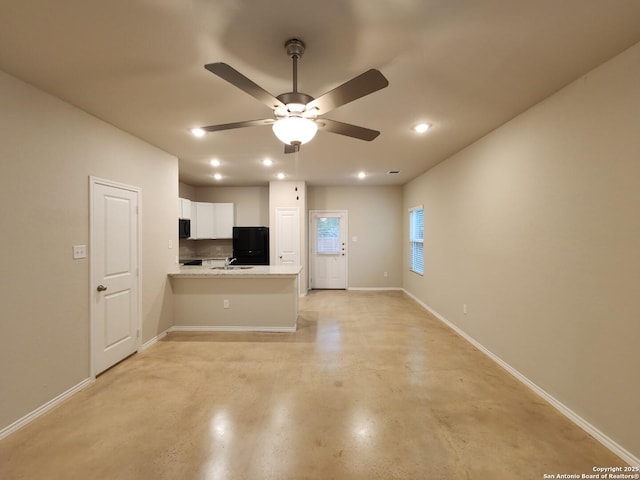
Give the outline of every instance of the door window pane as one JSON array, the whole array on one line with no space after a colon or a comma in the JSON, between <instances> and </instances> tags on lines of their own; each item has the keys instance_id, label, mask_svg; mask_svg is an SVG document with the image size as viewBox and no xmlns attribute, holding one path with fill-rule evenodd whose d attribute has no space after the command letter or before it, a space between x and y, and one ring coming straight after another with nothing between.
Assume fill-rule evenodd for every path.
<instances>
[{"instance_id":1,"label":"door window pane","mask_svg":"<svg viewBox=\"0 0 640 480\"><path fill-rule=\"evenodd\" d=\"M317 220L316 242L318 254L326 254L333 255L340 254L341 250L340 239L340 217L322 217Z\"/></svg>"}]
</instances>

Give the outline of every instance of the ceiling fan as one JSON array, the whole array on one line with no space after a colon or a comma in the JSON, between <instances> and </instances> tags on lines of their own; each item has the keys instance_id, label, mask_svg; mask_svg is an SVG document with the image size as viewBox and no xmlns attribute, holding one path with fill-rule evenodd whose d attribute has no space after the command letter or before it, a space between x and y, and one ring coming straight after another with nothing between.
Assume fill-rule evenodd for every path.
<instances>
[{"instance_id":1,"label":"ceiling fan","mask_svg":"<svg viewBox=\"0 0 640 480\"><path fill-rule=\"evenodd\" d=\"M315 135L318 129L362 140L371 141L379 135L379 131L320 117L327 112L386 87L389 83L379 70L371 69L352 79L317 98L298 91L297 80L297 64L305 50L305 45L301 40L293 38L285 42L285 49L293 64L293 91L281 94L275 97L226 63L212 63L204 66L207 70L252 96L273 110L274 118L254 120L200 127L192 130L193 133L203 135L208 132L262 125L272 125L274 133L285 145L285 154L297 151L301 145L311 140Z\"/></svg>"}]
</instances>

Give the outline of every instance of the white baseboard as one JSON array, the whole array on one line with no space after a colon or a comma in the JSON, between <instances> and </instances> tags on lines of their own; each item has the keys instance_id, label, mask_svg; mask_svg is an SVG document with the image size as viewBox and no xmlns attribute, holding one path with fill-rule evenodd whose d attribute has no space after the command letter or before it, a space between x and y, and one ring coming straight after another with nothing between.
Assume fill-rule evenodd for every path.
<instances>
[{"instance_id":1,"label":"white baseboard","mask_svg":"<svg viewBox=\"0 0 640 480\"><path fill-rule=\"evenodd\" d=\"M640 465L640 459L610 438L598 429L521 373L481 344L457 326L446 319L436 311L409 292L403 289L405 293L430 313L487 356L523 384L550 404L563 415L594 438L600 443L630 465L635 466Z\"/></svg>"},{"instance_id":2,"label":"white baseboard","mask_svg":"<svg viewBox=\"0 0 640 480\"><path fill-rule=\"evenodd\" d=\"M167 331L168 333L175 332L263 332L286 333L295 332L297 328L296 326L289 327L269 326L173 326Z\"/></svg>"},{"instance_id":3,"label":"white baseboard","mask_svg":"<svg viewBox=\"0 0 640 480\"><path fill-rule=\"evenodd\" d=\"M348 287L347 290L352 291L403 291L403 288L399 287Z\"/></svg>"},{"instance_id":4,"label":"white baseboard","mask_svg":"<svg viewBox=\"0 0 640 480\"><path fill-rule=\"evenodd\" d=\"M71 396L85 388L95 381L95 378L91 377L86 379L29 413L1 430L0 431L0 440L8 436L28 424L55 407Z\"/></svg>"},{"instance_id":5,"label":"white baseboard","mask_svg":"<svg viewBox=\"0 0 640 480\"><path fill-rule=\"evenodd\" d=\"M149 348L159 341L160 340L165 337L170 330L171 326L170 328L162 332L156 336L146 342L142 345L140 347L139 352L141 352Z\"/></svg>"}]
</instances>

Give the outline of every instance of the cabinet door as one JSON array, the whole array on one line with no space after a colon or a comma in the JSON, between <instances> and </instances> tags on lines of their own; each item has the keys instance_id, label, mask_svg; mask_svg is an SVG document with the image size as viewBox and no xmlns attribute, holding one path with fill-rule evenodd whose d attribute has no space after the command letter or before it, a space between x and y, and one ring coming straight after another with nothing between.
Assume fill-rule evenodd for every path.
<instances>
[{"instance_id":1,"label":"cabinet door","mask_svg":"<svg viewBox=\"0 0 640 480\"><path fill-rule=\"evenodd\" d=\"M179 205L180 209L179 211L180 217L178 218L187 219L191 219L191 201L187 199L184 199L180 198L179 201Z\"/></svg>"},{"instance_id":2,"label":"cabinet door","mask_svg":"<svg viewBox=\"0 0 640 480\"><path fill-rule=\"evenodd\" d=\"M234 217L234 203L215 203L215 230L216 238L225 239L231 239L233 235Z\"/></svg>"},{"instance_id":3,"label":"cabinet door","mask_svg":"<svg viewBox=\"0 0 640 480\"><path fill-rule=\"evenodd\" d=\"M192 223L192 238L197 239L211 239L215 238L215 222L214 224L215 211L214 204L202 202L193 202L191 207L195 206L194 212L195 214L195 229Z\"/></svg>"}]
</instances>

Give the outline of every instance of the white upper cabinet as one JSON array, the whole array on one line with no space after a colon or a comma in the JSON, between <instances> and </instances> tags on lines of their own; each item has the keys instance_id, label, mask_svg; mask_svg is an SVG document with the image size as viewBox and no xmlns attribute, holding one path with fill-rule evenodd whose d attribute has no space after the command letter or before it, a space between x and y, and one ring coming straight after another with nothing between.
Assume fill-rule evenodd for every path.
<instances>
[{"instance_id":1,"label":"white upper cabinet","mask_svg":"<svg viewBox=\"0 0 640 480\"><path fill-rule=\"evenodd\" d=\"M188 199L178 198L178 211L180 219L192 219L191 210L191 206L192 202Z\"/></svg>"},{"instance_id":2,"label":"white upper cabinet","mask_svg":"<svg viewBox=\"0 0 640 480\"><path fill-rule=\"evenodd\" d=\"M192 239L231 239L234 222L234 207L233 203L221 203L191 202L192 211L191 222Z\"/></svg>"},{"instance_id":3,"label":"white upper cabinet","mask_svg":"<svg viewBox=\"0 0 640 480\"><path fill-rule=\"evenodd\" d=\"M194 206L194 214L192 220L192 239L211 239L215 238L215 225L214 221L215 211L215 207L213 203L197 202L193 202L191 206Z\"/></svg>"},{"instance_id":4,"label":"white upper cabinet","mask_svg":"<svg viewBox=\"0 0 640 480\"><path fill-rule=\"evenodd\" d=\"M234 218L234 203L215 203L215 238L226 239L231 239L233 234Z\"/></svg>"}]
</instances>

